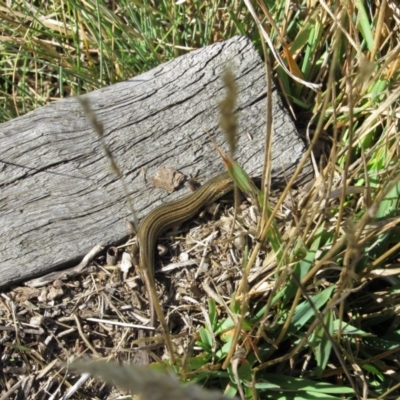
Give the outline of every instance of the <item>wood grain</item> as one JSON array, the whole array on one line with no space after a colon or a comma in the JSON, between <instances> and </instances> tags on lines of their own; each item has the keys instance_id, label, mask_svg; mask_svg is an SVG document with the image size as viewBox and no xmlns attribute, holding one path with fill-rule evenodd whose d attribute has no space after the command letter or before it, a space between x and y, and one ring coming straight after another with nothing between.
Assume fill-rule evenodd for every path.
<instances>
[{"instance_id":1,"label":"wood grain","mask_svg":"<svg viewBox=\"0 0 400 400\"><path fill-rule=\"evenodd\" d=\"M106 246L120 241L128 235L123 219L131 216L121 182L110 170L99 141L76 98L68 98L45 106L0 126L0 144L2 151L0 167L0 270L2 287L46 273L56 268L77 264L88 250L99 243ZM239 88L238 112L239 116L239 150L236 158L252 176L260 176L264 156L266 93L264 65L250 42L246 37L237 37L185 55L134 78L85 95L105 129L105 139L122 171L139 219L161 203L181 196L185 189L169 194L142 181L145 175L150 183L156 171L161 166L176 168L188 175L199 171L205 180L224 169L205 132L209 131L223 149L228 150L218 124L218 102L224 95L221 79L222 70L228 63L233 66ZM294 171L304 151L304 145L298 137L294 124L274 90L273 105L275 135L273 145L273 180L280 183ZM308 164L299 180L307 181L312 173Z\"/></svg>"}]
</instances>

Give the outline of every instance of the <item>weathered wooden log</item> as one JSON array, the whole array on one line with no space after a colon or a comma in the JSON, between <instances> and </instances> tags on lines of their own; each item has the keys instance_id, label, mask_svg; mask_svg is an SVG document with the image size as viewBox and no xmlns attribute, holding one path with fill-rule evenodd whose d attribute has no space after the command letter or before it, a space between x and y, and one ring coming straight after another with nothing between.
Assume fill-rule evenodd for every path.
<instances>
[{"instance_id":1,"label":"weathered wooden log","mask_svg":"<svg viewBox=\"0 0 400 400\"><path fill-rule=\"evenodd\" d=\"M121 182L110 169L98 138L82 107L74 97L45 106L0 126L0 144L2 151L0 166L0 261L1 287L77 263L86 252L96 244L108 245L118 242L129 234L123 220L131 215ZM264 66L250 41L244 37L236 37L228 41L218 43L180 57L132 79L85 95L97 117L104 125L104 139L118 163L139 219L160 203L182 196L186 189L170 194L143 181L143 175L151 179L157 169L163 166L176 168L190 175L200 170L205 179L223 170L222 164L205 131L210 132L220 146L226 150L225 138L218 125L219 117L218 101L222 99L225 92L220 76L228 63L232 66L238 83L239 147L237 159L250 175L259 176L263 165L265 134L266 87ZM274 90L273 95L273 109L275 134L273 144L273 181L282 181L293 173L304 151L304 147L288 114ZM308 164L299 180L304 182L311 177L311 169Z\"/></svg>"}]
</instances>

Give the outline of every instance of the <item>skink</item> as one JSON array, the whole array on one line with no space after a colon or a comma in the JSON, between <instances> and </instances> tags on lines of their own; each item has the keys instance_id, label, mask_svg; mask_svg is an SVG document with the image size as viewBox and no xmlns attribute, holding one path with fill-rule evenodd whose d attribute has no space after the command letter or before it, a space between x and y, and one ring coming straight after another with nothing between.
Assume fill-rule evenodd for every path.
<instances>
[{"instance_id":1,"label":"skink","mask_svg":"<svg viewBox=\"0 0 400 400\"><path fill-rule=\"evenodd\" d=\"M154 304L152 294L156 293L154 281L154 254L156 241L161 233L170 228L194 217L207 205L212 203L232 190L234 185L231 176L226 172L216 176L208 181L193 193L182 198L164 205L159 206L152 211L141 221L137 234L137 240L139 245L140 257L140 266L143 278L149 298L150 312L150 320L151 326L155 326L155 315Z\"/></svg>"}]
</instances>

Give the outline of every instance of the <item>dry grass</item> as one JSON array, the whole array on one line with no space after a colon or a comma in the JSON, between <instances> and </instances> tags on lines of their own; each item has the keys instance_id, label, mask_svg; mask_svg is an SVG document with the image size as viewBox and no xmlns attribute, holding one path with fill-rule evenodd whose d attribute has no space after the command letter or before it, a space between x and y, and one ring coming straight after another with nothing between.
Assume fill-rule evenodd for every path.
<instances>
[{"instance_id":1,"label":"dry grass","mask_svg":"<svg viewBox=\"0 0 400 400\"><path fill-rule=\"evenodd\" d=\"M123 277L119 266L107 266L103 255L96 258L97 269L86 270L77 276L63 281L59 279L39 288L19 287L3 293L0 308L0 317L4 324L2 343L4 347L3 358L7 365L3 371L9 389L20 384L11 377L26 376L32 380L35 398L47 398L47 393L54 393L59 379L66 379L59 389L63 393L67 392L75 378L73 374L67 377L61 368L64 362L80 357L110 360L114 359L137 364L141 363L141 352L150 352L155 360L162 364L160 357L164 348L162 336L158 334L149 340L153 344L137 349L150 339L141 339L137 337L138 328L145 327L148 321L147 294L138 275ZM173 338L179 357L184 357L186 349L192 345L197 336L196 332L204 320L204 316L207 311L204 305L208 296L223 304L222 298L229 298L229 294L239 278L237 268L226 260L224 244L210 246L210 235L225 239L229 234L233 218L227 216L220 220L192 229L184 239L182 232L176 232L172 235L178 238L170 250L175 256L162 258L169 261L157 274L159 297L167 305L167 317L174 331ZM82 383L81 394L91 397L110 394L111 388L90 379ZM207 263L221 266L204 275L204 260L201 264L204 252L207 252ZM179 253L190 254L190 262L179 260ZM132 242L120 247L120 251L129 250ZM30 387L26 391L27 398L33 396ZM199 262L201 267L193 268ZM199 280L196 275L204 277ZM171 284L175 290L170 291ZM174 293L174 298L169 297Z\"/></svg>"}]
</instances>

